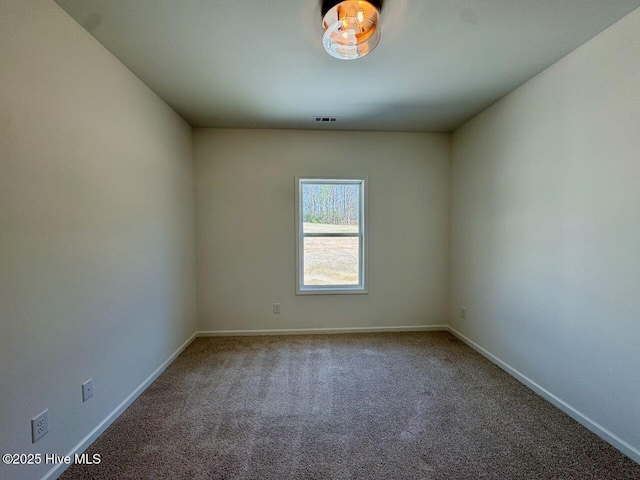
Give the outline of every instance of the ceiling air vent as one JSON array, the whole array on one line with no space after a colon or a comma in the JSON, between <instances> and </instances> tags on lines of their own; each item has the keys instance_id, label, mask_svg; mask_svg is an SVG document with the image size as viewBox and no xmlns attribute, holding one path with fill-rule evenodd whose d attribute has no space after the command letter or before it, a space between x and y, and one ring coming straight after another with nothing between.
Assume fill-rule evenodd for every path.
<instances>
[{"instance_id":1,"label":"ceiling air vent","mask_svg":"<svg viewBox=\"0 0 640 480\"><path fill-rule=\"evenodd\" d=\"M314 116L314 121L320 123L326 123L335 122L337 121L337 117L317 116L315 118Z\"/></svg>"}]
</instances>

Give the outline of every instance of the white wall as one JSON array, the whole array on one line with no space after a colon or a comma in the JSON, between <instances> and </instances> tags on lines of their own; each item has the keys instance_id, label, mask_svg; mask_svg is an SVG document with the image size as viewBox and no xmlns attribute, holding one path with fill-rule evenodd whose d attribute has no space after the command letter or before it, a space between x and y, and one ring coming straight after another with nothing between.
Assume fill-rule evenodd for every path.
<instances>
[{"instance_id":1,"label":"white wall","mask_svg":"<svg viewBox=\"0 0 640 480\"><path fill-rule=\"evenodd\" d=\"M51 0L0 0L0 452L66 454L94 427L195 332L195 279L191 129L185 122ZM51 466L0 467L2 479L39 479ZM30 437L30 418L48 407L51 431L33 446ZM94 380L95 396L84 405L81 401L81 383L91 376Z\"/></svg>"},{"instance_id":2,"label":"white wall","mask_svg":"<svg viewBox=\"0 0 640 480\"><path fill-rule=\"evenodd\" d=\"M449 140L448 135L311 131L194 129L194 153L196 172L196 193L197 257L199 326L201 330L239 330L441 325L446 323L448 295L448 260ZM369 176L369 274L368 295L295 295L294 175L311 176ZM281 315L272 314L273 302L281 302Z\"/></svg>"},{"instance_id":3,"label":"white wall","mask_svg":"<svg viewBox=\"0 0 640 480\"><path fill-rule=\"evenodd\" d=\"M454 132L452 145L451 326L621 439L617 444L640 462L640 241L640 10L635 11ZM460 318L459 310L464 304L468 309L466 321Z\"/></svg>"}]
</instances>

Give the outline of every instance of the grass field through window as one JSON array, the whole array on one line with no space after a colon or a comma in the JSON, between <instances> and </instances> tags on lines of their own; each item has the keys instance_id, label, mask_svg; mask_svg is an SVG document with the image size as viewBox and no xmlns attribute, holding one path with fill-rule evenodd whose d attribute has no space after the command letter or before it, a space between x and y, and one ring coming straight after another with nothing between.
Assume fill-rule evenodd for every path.
<instances>
[{"instance_id":1,"label":"grass field through window","mask_svg":"<svg viewBox=\"0 0 640 480\"><path fill-rule=\"evenodd\" d=\"M358 276L359 254L359 237L306 237L304 241L304 285L356 285L360 282ZM345 225L310 223L305 222L303 226L305 233L358 233L358 225Z\"/></svg>"}]
</instances>

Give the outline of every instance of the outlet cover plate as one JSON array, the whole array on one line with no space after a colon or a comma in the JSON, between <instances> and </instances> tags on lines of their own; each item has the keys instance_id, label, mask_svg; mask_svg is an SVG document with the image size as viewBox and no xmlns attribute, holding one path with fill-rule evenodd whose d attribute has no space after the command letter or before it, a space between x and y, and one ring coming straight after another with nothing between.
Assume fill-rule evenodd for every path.
<instances>
[{"instance_id":1,"label":"outlet cover plate","mask_svg":"<svg viewBox=\"0 0 640 480\"><path fill-rule=\"evenodd\" d=\"M32 443L35 443L37 441L49 431L48 408L32 419L31 418Z\"/></svg>"},{"instance_id":2,"label":"outlet cover plate","mask_svg":"<svg viewBox=\"0 0 640 480\"><path fill-rule=\"evenodd\" d=\"M82 384L82 396L83 402L85 402L90 399L93 395L93 385L92 378L91 378L86 381L86 382Z\"/></svg>"}]
</instances>

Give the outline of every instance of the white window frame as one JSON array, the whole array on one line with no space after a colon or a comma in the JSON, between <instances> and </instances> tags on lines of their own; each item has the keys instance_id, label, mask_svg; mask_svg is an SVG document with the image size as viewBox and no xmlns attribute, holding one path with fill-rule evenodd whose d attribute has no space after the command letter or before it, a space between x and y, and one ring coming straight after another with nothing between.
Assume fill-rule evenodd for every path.
<instances>
[{"instance_id":1,"label":"white window frame","mask_svg":"<svg viewBox=\"0 0 640 480\"><path fill-rule=\"evenodd\" d=\"M295 176L295 201L296 263L296 295L339 294L367 294L367 243L368 187L368 177L325 177ZM359 211L359 233L304 233L302 198L302 184L333 184L348 184L360 186ZM359 285L303 285L304 273L304 237L359 237Z\"/></svg>"}]
</instances>

